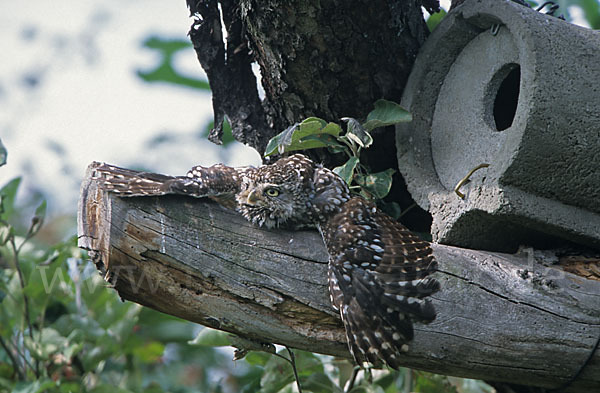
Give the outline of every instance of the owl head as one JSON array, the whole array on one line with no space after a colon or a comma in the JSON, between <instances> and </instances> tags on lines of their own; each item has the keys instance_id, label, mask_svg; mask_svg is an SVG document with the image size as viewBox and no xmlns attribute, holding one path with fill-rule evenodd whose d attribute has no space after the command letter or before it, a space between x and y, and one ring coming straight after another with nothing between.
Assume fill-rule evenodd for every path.
<instances>
[{"instance_id":1,"label":"owl head","mask_svg":"<svg viewBox=\"0 0 600 393\"><path fill-rule=\"evenodd\" d=\"M299 154L281 159L274 164L260 167L246 175L242 182L240 191L236 196L238 207L245 218L257 225L269 228L284 226L290 226L307 225L311 223L309 212L314 191L313 179L315 171L315 164L305 156Z\"/></svg>"}]
</instances>

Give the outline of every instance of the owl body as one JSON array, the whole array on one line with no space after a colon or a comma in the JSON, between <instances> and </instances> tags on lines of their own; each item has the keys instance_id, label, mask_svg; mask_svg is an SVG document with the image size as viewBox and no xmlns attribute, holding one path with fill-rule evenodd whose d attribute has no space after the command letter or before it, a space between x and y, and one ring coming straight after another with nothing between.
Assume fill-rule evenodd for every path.
<instances>
[{"instance_id":1,"label":"owl body","mask_svg":"<svg viewBox=\"0 0 600 393\"><path fill-rule=\"evenodd\" d=\"M358 364L384 362L395 368L400 366L401 353L408 351L408 344L413 338L413 322L427 323L435 319L435 311L427 297L439 290L439 283L429 276L437 269L429 243L420 239L403 226L380 211L373 203L351 193L344 180L333 172L298 153L266 166L232 168L220 164L209 167L198 166L191 169L186 176L175 177L131 171L106 165L97 168L96 173L105 188L124 196L179 194L211 198L227 207L235 208L249 221L258 226L297 228L313 226L319 229L329 254L328 278L331 301L343 321L350 351Z\"/></svg>"}]
</instances>

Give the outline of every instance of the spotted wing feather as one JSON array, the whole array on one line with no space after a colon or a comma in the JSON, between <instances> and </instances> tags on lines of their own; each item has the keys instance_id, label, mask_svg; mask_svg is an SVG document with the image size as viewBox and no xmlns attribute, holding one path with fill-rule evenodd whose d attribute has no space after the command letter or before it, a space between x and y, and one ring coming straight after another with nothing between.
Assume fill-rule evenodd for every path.
<instances>
[{"instance_id":1,"label":"spotted wing feather","mask_svg":"<svg viewBox=\"0 0 600 393\"><path fill-rule=\"evenodd\" d=\"M234 168L219 164L209 167L196 166L189 171L186 176L171 176L147 172L137 171L106 164L98 164L94 170L94 179L100 180L100 185L105 189L123 196L152 196L170 194L179 194L197 197L208 197L215 200L225 206L231 208L236 208L235 194L240 190L241 178L254 169L250 167Z\"/></svg>"},{"instance_id":2,"label":"spotted wing feather","mask_svg":"<svg viewBox=\"0 0 600 393\"><path fill-rule=\"evenodd\" d=\"M420 239L403 226L382 213L372 204L360 198L353 198L344 205L343 209L322 227L322 233L330 254L329 274L330 290L333 305L339 311L345 326L349 347L358 364L366 362L377 364L383 361L395 368L400 366L398 355L408 349L408 343L413 337L413 321L428 323L435 318L435 311L431 303L425 298L439 289L439 283L429 276L437 268L428 243Z\"/></svg>"}]
</instances>

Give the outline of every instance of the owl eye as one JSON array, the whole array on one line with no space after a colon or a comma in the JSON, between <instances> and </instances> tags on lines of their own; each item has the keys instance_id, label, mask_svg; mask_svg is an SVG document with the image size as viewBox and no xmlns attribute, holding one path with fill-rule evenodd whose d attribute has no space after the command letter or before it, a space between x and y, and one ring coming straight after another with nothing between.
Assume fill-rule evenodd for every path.
<instances>
[{"instance_id":1,"label":"owl eye","mask_svg":"<svg viewBox=\"0 0 600 393\"><path fill-rule=\"evenodd\" d=\"M277 197L280 193L280 191L278 189L274 188L268 188L265 190L265 194L272 197Z\"/></svg>"}]
</instances>

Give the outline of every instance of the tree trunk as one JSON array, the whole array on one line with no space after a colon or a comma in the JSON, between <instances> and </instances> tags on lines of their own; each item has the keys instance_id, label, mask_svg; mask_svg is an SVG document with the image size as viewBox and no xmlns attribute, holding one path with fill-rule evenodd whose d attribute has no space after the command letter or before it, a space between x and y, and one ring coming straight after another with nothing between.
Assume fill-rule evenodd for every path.
<instances>
[{"instance_id":1,"label":"tree trunk","mask_svg":"<svg viewBox=\"0 0 600 393\"><path fill-rule=\"evenodd\" d=\"M187 0L191 13L199 17L189 32L200 62L207 73L213 94L215 117L214 141L219 139L221 123L225 115L230 119L234 137L262 153L269 138L293 124L311 116L317 116L330 121L338 121L342 116L365 117L377 99L384 98L399 102L405 84L418 51L428 33L421 11L421 1L365 0L361 1L329 0L297 0L286 2L275 0ZM251 67L254 61L260 66L261 80L266 99L260 101ZM227 33L226 40L221 36L221 16ZM431 7L437 7L437 1L429 1Z\"/></svg>"},{"instance_id":2,"label":"tree trunk","mask_svg":"<svg viewBox=\"0 0 600 393\"><path fill-rule=\"evenodd\" d=\"M172 196L160 197L122 198L102 191L91 177L91 166L82 187L78 221L79 246L90 251L90 256L123 298L176 316L260 342L284 344L291 347L349 358L342 323L330 305L327 287L327 253L316 231L271 231L253 227L239 215L206 200ZM436 320L428 325L416 324L415 339L404 359L405 366L444 374L550 388L555 388L570 380L586 363L600 335L600 281L588 280L535 262L532 255L513 255L476 251L434 244L434 254L439 263L438 279L443 288L431 298L438 313ZM589 392L600 387L600 351L596 353L566 391Z\"/></svg>"}]
</instances>

